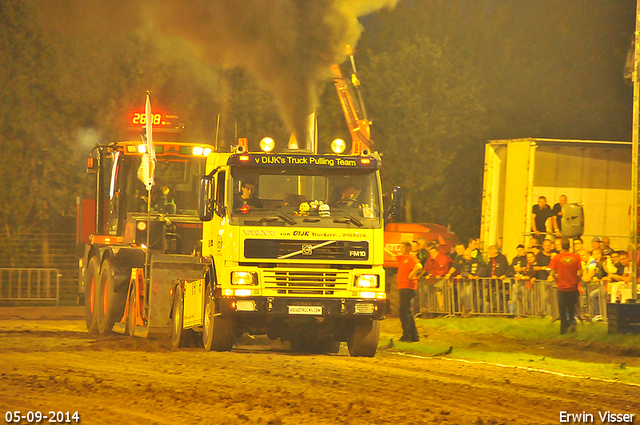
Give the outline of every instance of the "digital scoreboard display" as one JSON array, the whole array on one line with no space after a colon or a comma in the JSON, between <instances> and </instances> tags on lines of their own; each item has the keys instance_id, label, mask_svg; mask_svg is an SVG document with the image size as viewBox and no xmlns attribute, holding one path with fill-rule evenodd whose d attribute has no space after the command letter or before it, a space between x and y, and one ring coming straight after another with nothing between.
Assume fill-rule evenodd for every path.
<instances>
[{"instance_id":1,"label":"digital scoreboard display","mask_svg":"<svg viewBox=\"0 0 640 425\"><path fill-rule=\"evenodd\" d=\"M150 114L152 125L155 127L171 128L175 128L179 127L178 116L177 114L153 113ZM146 115L144 111L140 112L131 112L129 119L129 123L134 126L138 126L142 127L146 125Z\"/></svg>"}]
</instances>

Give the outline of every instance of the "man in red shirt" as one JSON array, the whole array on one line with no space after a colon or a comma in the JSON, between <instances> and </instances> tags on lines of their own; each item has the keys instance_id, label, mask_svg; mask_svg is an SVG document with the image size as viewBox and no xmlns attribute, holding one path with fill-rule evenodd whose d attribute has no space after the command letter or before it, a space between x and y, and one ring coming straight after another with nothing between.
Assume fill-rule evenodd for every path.
<instances>
[{"instance_id":1,"label":"man in red shirt","mask_svg":"<svg viewBox=\"0 0 640 425\"><path fill-rule=\"evenodd\" d=\"M425 270L428 278L435 278L439 280L429 280L430 285L435 285L436 291L436 298L440 311L444 311L445 307L444 300L444 287L447 283L439 278L444 278L449 271L452 262L451 258L440 251L438 247L434 245L430 245L428 249L429 253L429 257L425 264Z\"/></svg>"},{"instance_id":2,"label":"man in red shirt","mask_svg":"<svg viewBox=\"0 0 640 425\"><path fill-rule=\"evenodd\" d=\"M421 272L422 266L419 260L415 256L411 255L411 242L402 242L402 253L396 256L398 265L397 274L397 284L399 292L399 311L403 332L400 341L409 342L418 342L419 338L412 312L411 305L411 301L416 295L416 291L418 287L418 282L417 275Z\"/></svg>"},{"instance_id":3,"label":"man in red shirt","mask_svg":"<svg viewBox=\"0 0 640 425\"><path fill-rule=\"evenodd\" d=\"M578 290L582 268L580 256L569 252L570 246L570 241L566 238L562 238L562 251L551 259L549 266L551 273L548 279L550 280L555 278L557 286L557 294L560 319L560 333L565 334L568 330L572 332L575 330L575 308L577 304L579 296Z\"/></svg>"},{"instance_id":4,"label":"man in red shirt","mask_svg":"<svg viewBox=\"0 0 640 425\"><path fill-rule=\"evenodd\" d=\"M445 276L450 270L450 265L452 261L450 257L442 253L438 248L434 246L430 246L428 250L429 252L429 257L426 262L425 265L426 272L428 276L426 277L437 277L437 278Z\"/></svg>"}]
</instances>

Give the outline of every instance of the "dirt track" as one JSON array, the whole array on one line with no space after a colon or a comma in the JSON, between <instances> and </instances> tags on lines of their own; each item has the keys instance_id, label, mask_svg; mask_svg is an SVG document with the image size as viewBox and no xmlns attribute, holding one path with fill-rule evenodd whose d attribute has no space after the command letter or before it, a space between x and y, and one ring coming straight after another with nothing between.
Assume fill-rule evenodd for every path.
<instances>
[{"instance_id":1,"label":"dirt track","mask_svg":"<svg viewBox=\"0 0 640 425\"><path fill-rule=\"evenodd\" d=\"M320 356L291 354L287 350L245 345L229 353L205 352L201 349L171 350L162 342L122 336L93 337L82 330L83 323L78 320L41 321L9 319L0 320L0 412L3 416L7 410L36 411L78 411L83 424L135 423L140 424L227 424L231 423L294 424L423 424L559 424L559 411L574 413L591 412L597 417L597 410L636 414L636 423L640 423L640 387L569 378L535 372L441 360L405 357L382 351L373 359L351 358L345 354Z\"/></svg>"}]
</instances>

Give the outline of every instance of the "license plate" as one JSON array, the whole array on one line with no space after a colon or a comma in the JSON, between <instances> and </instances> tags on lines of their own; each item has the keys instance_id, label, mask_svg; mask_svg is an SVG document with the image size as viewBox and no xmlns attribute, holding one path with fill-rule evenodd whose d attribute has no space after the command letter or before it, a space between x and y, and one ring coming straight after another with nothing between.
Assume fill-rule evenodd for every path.
<instances>
[{"instance_id":1,"label":"license plate","mask_svg":"<svg viewBox=\"0 0 640 425\"><path fill-rule=\"evenodd\" d=\"M356 303L355 306L355 314L373 314L375 310L374 308L374 304L370 303Z\"/></svg>"},{"instance_id":2,"label":"license plate","mask_svg":"<svg viewBox=\"0 0 640 425\"><path fill-rule=\"evenodd\" d=\"M255 301L253 300L238 300L236 306L236 310L239 311L255 311Z\"/></svg>"},{"instance_id":3,"label":"license plate","mask_svg":"<svg viewBox=\"0 0 640 425\"><path fill-rule=\"evenodd\" d=\"M309 315L322 315L323 311L323 306L288 306L288 314Z\"/></svg>"}]
</instances>

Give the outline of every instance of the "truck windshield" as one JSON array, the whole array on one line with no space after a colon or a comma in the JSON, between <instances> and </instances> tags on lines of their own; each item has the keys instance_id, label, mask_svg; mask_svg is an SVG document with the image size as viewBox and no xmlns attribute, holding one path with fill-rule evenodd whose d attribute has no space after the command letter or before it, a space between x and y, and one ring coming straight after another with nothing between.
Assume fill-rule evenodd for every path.
<instances>
[{"instance_id":1,"label":"truck windshield","mask_svg":"<svg viewBox=\"0 0 640 425\"><path fill-rule=\"evenodd\" d=\"M232 196L231 203L232 219L245 225L300 225L315 227L360 227L371 228L380 226L380 199L377 174L375 170L328 170L306 169L268 170L235 167L232 171L230 182Z\"/></svg>"},{"instance_id":2,"label":"truck windshield","mask_svg":"<svg viewBox=\"0 0 640 425\"><path fill-rule=\"evenodd\" d=\"M154 185L151 190L151 212L173 215L184 215L197 216L197 201L199 181L205 170L205 158L192 158L164 157L158 156L154 173ZM144 185L137 175L141 157L137 156L127 156L129 166L125 167L128 181L126 199L128 212L146 212L148 203L148 193Z\"/></svg>"}]
</instances>

